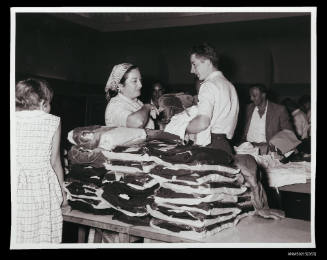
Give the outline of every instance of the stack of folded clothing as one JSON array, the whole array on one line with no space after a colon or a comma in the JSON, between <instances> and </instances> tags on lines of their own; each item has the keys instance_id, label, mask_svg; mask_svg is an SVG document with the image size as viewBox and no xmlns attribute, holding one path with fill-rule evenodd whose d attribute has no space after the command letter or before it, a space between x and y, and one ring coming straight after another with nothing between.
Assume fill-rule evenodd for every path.
<instances>
[{"instance_id":1,"label":"stack of folded clothing","mask_svg":"<svg viewBox=\"0 0 327 260\"><path fill-rule=\"evenodd\" d=\"M135 139L131 138L131 128L127 131L117 131L117 129L93 126L80 128L70 133L70 140L74 144L68 152L69 163L69 172L66 176L65 185L68 195L68 201L73 208L97 214L110 214L113 218L129 224L150 226L181 234L185 233L192 236L203 237L236 225L240 218L254 212L249 191L239 170L232 166L233 158L223 151L189 144L184 144L178 136L158 130L146 130L146 140L140 131L135 132ZM123 137L123 133L127 134L128 146Z\"/></svg>"},{"instance_id":2,"label":"stack of folded clothing","mask_svg":"<svg viewBox=\"0 0 327 260\"><path fill-rule=\"evenodd\" d=\"M224 229L235 226L242 217L254 213L249 190L244 184L244 179L239 170L227 165L219 165L208 158L194 156L196 164L192 161L182 164L178 164L171 162L168 165L167 157L163 158L167 161L160 165L158 165L150 170L150 175L160 183L160 187L155 193L153 197L153 203L147 206L148 211L153 218L149 223L152 227L172 232L200 238L214 234ZM225 155L220 157L224 164L228 164L228 157ZM222 150L215 154L219 154L223 155ZM216 160L219 160L219 156L215 156ZM199 155L202 148L198 149Z\"/></svg>"},{"instance_id":3,"label":"stack of folded clothing","mask_svg":"<svg viewBox=\"0 0 327 260\"><path fill-rule=\"evenodd\" d=\"M126 223L137 225L149 225L150 218L146 206L152 202L151 197L159 186L158 182L145 172L154 167L154 162L141 160L142 155L125 153L103 152L108 156L108 160L105 164L107 172L103 179L103 192L102 196L112 208L116 210L120 214L114 214L114 218Z\"/></svg>"},{"instance_id":4,"label":"stack of folded clothing","mask_svg":"<svg viewBox=\"0 0 327 260\"><path fill-rule=\"evenodd\" d=\"M151 202L149 198L160 185L147 173L155 164L146 153L147 149L140 140L145 141L145 133L149 144L157 148L164 147L165 142L160 140L169 140L166 145L169 148L175 147L176 141L178 137L158 131L147 131L140 129L111 128L99 126L90 126L88 127L78 127L70 132L68 140L73 144L68 153L69 169L65 179L65 186L69 203L73 209L77 209L82 211L97 214L108 214L113 215L113 218L128 223L143 225L149 225L149 215L145 206Z\"/></svg>"}]
</instances>

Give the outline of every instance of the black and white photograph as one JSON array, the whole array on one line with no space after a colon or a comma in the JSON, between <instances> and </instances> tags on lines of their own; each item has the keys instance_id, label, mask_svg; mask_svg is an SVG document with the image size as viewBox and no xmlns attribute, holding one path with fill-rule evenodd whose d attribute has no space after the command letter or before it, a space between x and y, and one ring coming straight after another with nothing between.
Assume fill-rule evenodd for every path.
<instances>
[{"instance_id":1,"label":"black and white photograph","mask_svg":"<svg viewBox=\"0 0 327 260\"><path fill-rule=\"evenodd\" d=\"M10 250L34 249L191 248L289 248L288 256L316 256L316 240L316 108L317 92L316 69L317 7L80 7L10 7L10 150L11 209Z\"/></svg>"}]
</instances>

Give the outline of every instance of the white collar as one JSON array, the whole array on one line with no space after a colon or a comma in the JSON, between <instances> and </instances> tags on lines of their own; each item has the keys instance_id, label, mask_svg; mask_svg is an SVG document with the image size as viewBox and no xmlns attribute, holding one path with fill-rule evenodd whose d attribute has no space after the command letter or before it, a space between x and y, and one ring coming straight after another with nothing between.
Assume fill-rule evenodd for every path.
<instances>
[{"instance_id":1,"label":"white collar","mask_svg":"<svg viewBox=\"0 0 327 260\"><path fill-rule=\"evenodd\" d=\"M266 104L264 113L266 113L268 105L268 100L266 100ZM256 110L259 111L259 110L258 106L255 106Z\"/></svg>"},{"instance_id":2,"label":"white collar","mask_svg":"<svg viewBox=\"0 0 327 260\"><path fill-rule=\"evenodd\" d=\"M222 72L218 70L211 72L204 81L199 84L201 84L206 81L211 79L217 76L222 76Z\"/></svg>"},{"instance_id":3,"label":"white collar","mask_svg":"<svg viewBox=\"0 0 327 260\"><path fill-rule=\"evenodd\" d=\"M298 109L294 110L292 113L293 116L299 113L300 111L299 107Z\"/></svg>"}]
</instances>

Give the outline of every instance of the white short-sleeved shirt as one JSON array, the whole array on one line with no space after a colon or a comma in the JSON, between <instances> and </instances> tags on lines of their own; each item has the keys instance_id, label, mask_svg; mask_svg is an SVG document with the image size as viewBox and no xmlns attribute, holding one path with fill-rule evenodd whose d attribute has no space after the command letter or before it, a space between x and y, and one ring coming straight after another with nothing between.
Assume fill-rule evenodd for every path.
<instances>
[{"instance_id":1,"label":"white short-sleeved shirt","mask_svg":"<svg viewBox=\"0 0 327 260\"><path fill-rule=\"evenodd\" d=\"M134 101L123 95L119 93L118 94L118 95L112 98L109 102L106 108L105 113L105 123L107 126L116 127L126 127L127 121L128 116L132 113L137 111L142 108L143 104L143 102L139 100ZM154 124L153 120L149 117L149 120L145 128L154 129Z\"/></svg>"},{"instance_id":2,"label":"white short-sleeved shirt","mask_svg":"<svg viewBox=\"0 0 327 260\"><path fill-rule=\"evenodd\" d=\"M297 109L292 112L292 113L294 124L297 133L301 138L302 139L307 138L308 134L309 124L307 120L306 114L299 109Z\"/></svg>"},{"instance_id":3,"label":"white short-sleeved shirt","mask_svg":"<svg viewBox=\"0 0 327 260\"><path fill-rule=\"evenodd\" d=\"M210 74L202 83L199 91L198 98L198 115L204 115L208 116L211 120L210 125L211 133L222 134L226 134L227 138L230 139L233 137L237 122L239 110L239 102L238 97L236 91L234 87L223 75L221 71L215 71Z\"/></svg>"},{"instance_id":4,"label":"white short-sleeved shirt","mask_svg":"<svg viewBox=\"0 0 327 260\"><path fill-rule=\"evenodd\" d=\"M265 109L265 111L262 117L260 117L258 107L255 107L255 108L252 115L249 128L247 135L247 141L252 142L261 143L265 143L267 142L266 137L266 117L268 104L268 100Z\"/></svg>"}]
</instances>

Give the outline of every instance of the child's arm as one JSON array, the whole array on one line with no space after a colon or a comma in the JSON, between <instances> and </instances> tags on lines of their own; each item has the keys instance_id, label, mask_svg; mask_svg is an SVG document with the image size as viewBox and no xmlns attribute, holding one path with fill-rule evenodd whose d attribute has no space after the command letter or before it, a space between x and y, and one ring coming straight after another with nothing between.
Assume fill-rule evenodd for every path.
<instances>
[{"instance_id":1,"label":"child's arm","mask_svg":"<svg viewBox=\"0 0 327 260\"><path fill-rule=\"evenodd\" d=\"M54 135L52 143L51 162L51 164L56 174L62 191L63 199L62 207L66 206L68 204L67 202L67 198L66 193L64 190L63 181L64 183L64 176L60 155L60 145L61 127L61 123L59 123L59 125Z\"/></svg>"}]
</instances>

